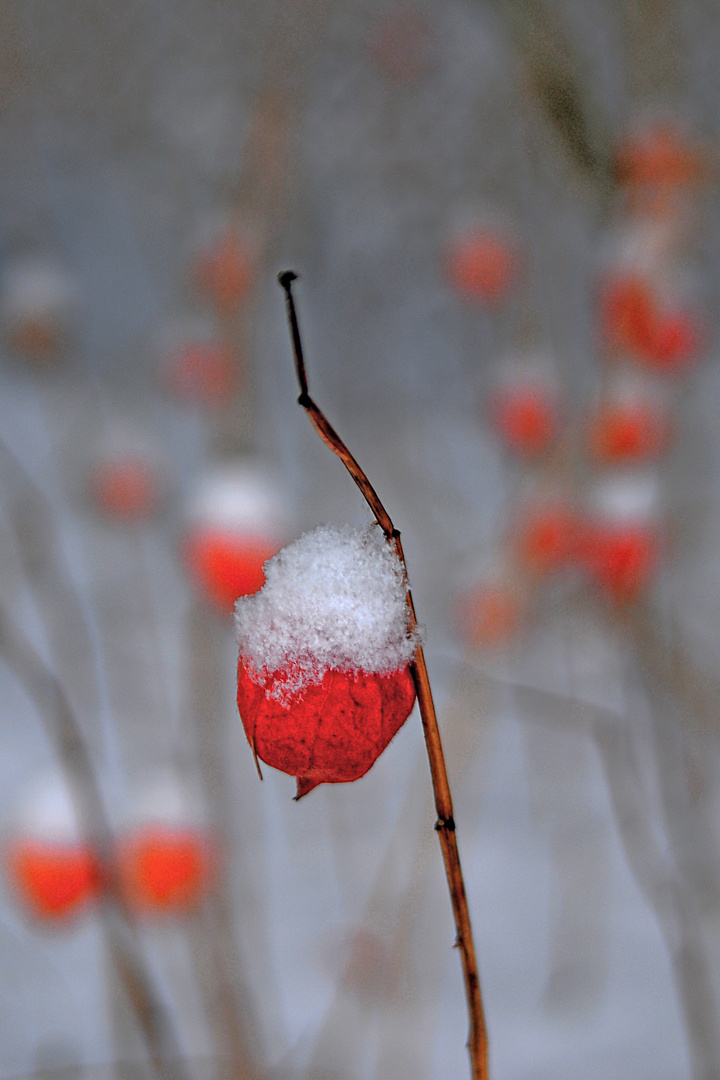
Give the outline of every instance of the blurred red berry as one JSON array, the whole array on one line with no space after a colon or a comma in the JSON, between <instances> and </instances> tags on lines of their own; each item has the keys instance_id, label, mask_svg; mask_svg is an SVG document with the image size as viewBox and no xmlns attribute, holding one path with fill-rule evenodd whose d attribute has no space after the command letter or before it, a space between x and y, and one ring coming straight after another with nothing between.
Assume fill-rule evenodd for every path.
<instances>
[{"instance_id":1,"label":"blurred red berry","mask_svg":"<svg viewBox=\"0 0 720 1080\"><path fill-rule=\"evenodd\" d=\"M13 841L6 853L6 861L9 875L20 897L32 914L41 921L61 922L77 915L96 898L100 890L101 876L93 852L83 845L40 840L35 837Z\"/></svg>"},{"instance_id":2,"label":"blurred red berry","mask_svg":"<svg viewBox=\"0 0 720 1080\"><path fill-rule=\"evenodd\" d=\"M538 574L546 574L566 565L578 554L578 523L575 515L563 503L551 503L526 507L515 523L512 535L512 541L520 561L527 568Z\"/></svg>"},{"instance_id":3,"label":"blurred red berry","mask_svg":"<svg viewBox=\"0 0 720 1080\"><path fill-rule=\"evenodd\" d=\"M249 248L234 231L228 230L197 256L194 271L195 284L199 292L210 300L222 314L230 314L238 308L249 292L253 282L254 272L253 260Z\"/></svg>"},{"instance_id":4,"label":"blurred red berry","mask_svg":"<svg viewBox=\"0 0 720 1080\"><path fill-rule=\"evenodd\" d=\"M158 509L161 499L160 483L156 469L150 461L131 453L105 459L100 462L93 471L90 481L92 498L97 508L105 515L125 522L131 522L151 517Z\"/></svg>"},{"instance_id":5,"label":"blurred red berry","mask_svg":"<svg viewBox=\"0 0 720 1080\"><path fill-rule=\"evenodd\" d=\"M505 299L519 274L519 259L515 245L509 236L498 228L476 227L458 239L449 247L446 257L447 270L451 284L462 297L496 304Z\"/></svg>"},{"instance_id":6,"label":"blurred red berry","mask_svg":"<svg viewBox=\"0 0 720 1080\"><path fill-rule=\"evenodd\" d=\"M650 403L628 402L608 402L597 411L590 421L588 440L590 452L597 461L605 464L636 463L649 460L662 454L668 447L670 436L670 426L664 412Z\"/></svg>"},{"instance_id":7,"label":"blurred red berry","mask_svg":"<svg viewBox=\"0 0 720 1080\"><path fill-rule=\"evenodd\" d=\"M237 366L228 350L222 344L211 342L192 341L186 343L172 356L168 365L166 380L169 390L178 397L188 401L208 404L226 401L235 389L237 378Z\"/></svg>"},{"instance_id":8,"label":"blurred red berry","mask_svg":"<svg viewBox=\"0 0 720 1080\"><path fill-rule=\"evenodd\" d=\"M256 592L265 583L264 563L278 551L279 544L273 540L228 529L197 526L189 534L185 542L185 558L192 577L207 600L224 611L231 612L236 598Z\"/></svg>"},{"instance_id":9,"label":"blurred red berry","mask_svg":"<svg viewBox=\"0 0 720 1080\"><path fill-rule=\"evenodd\" d=\"M646 355L652 350L654 341L654 303L651 291L646 282L632 274L620 274L613 276L606 284L601 295L601 321L606 339L611 346L636 354Z\"/></svg>"},{"instance_id":10,"label":"blurred red berry","mask_svg":"<svg viewBox=\"0 0 720 1080\"><path fill-rule=\"evenodd\" d=\"M457 607L459 625L463 638L474 648L489 648L506 645L516 637L523 621L524 614L522 602L518 593L509 582L495 581L479 584L459 600Z\"/></svg>"},{"instance_id":11,"label":"blurred red berry","mask_svg":"<svg viewBox=\"0 0 720 1080\"><path fill-rule=\"evenodd\" d=\"M597 523L587 531L585 542L586 564L592 580L616 601L628 601L633 599L649 584L659 562L660 546L657 529L648 524L635 523L604 525Z\"/></svg>"},{"instance_id":12,"label":"blurred red berry","mask_svg":"<svg viewBox=\"0 0 720 1080\"><path fill-rule=\"evenodd\" d=\"M549 450L556 440L559 432L559 412L555 395L551 390L541 385L519 383L518 385L508 385L498 389L491 398L489 412L491 422L497 434L509 450L530 458L540 456Z\"/></svg>"},{"instance_id":13,"label":"blurred red berry","mask_svg":"<svg viewBox=\"0 0 720 1080\"><path fill-rule=\"evenodd\" d=\"M672 187L683 186L701 179L705 169L704 161L697 147L688 139L677 125L668 120L662 120L648 125L644 130L629 136L619 145L614 156L614 171L619 183L635 186Z\"/></svg>"},{"instance_id":14,"label":"blurred red berry","mask_svg":"<svg viewBox=\"0 0 720 1080\"><path fill-rule=\"evenodd\" d=\"M121 844L119 855L119 874L124 896L130 908L140 914L163 914L182 913L196 905L212 882L214 867L214 850L206 835L198 830L160 825L152 825L139 830Z\"/></svg>"}]
</instances>

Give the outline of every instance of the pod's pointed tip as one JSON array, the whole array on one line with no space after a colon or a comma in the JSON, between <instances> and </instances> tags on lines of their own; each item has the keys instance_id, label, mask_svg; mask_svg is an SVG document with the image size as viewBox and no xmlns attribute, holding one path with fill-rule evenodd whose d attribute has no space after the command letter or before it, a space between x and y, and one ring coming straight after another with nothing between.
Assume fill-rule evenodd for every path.
<instances>
[{"instance_id":1,"label":"pod's pointed tip","mask_svg":"<svg viewBox=\"0 0 720 1080\"><path fill-rule=\"evenodd\" d=\"M319 782L308 776L299 776L296 778L297 784L297 790L293 801L297 801L318 786Z\"/></svg>"}]
</instances>

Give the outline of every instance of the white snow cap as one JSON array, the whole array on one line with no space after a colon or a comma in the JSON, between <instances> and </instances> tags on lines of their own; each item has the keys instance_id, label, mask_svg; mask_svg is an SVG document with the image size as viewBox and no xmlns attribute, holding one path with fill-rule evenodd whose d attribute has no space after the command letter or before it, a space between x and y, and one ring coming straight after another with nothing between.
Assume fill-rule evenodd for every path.
<instances>
[{"instance_id":1,"label":"white snow cap","mask_svg":"<svg viewBox=\"0 0 720 1080\"><path fill-rule=\"evenodd\" d=\"M285 704L312 684L320 682L328 669L385 674L404 668L413 658L420 639L417 628L411 630L403 564L376 524L365 528L320 526L298 538L265 564L266 584L255 594L237 599L235 610L235 632L241 655L259 672L283 671L288 676L273 686L272 695Z\"/></svg>"}]
</instances>

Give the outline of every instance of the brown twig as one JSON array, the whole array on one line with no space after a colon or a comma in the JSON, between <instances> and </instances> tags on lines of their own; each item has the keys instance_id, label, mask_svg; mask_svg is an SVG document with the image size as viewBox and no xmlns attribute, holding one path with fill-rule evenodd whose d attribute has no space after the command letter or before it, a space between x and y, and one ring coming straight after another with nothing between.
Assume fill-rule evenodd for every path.
<instances>
[{"instance_id":1,"label":"brown twig","mask_svg":"<svg viewBox=\"0 0 720 1080\"><path fill-rule=\"evenodd\" d=\"M487 1038L477 965L468 906L458 849L451 794L440 735L423 649L418 646L412 668L429 761L437 816L435 827L441 846L457 932L457 945L461 954L470 1023L468 1044L473 1080L487 1080ZM399 534L362 468L310 396L298 323L291 287L297 275L287 270L277 277L285 293L297 375L300 391L298 402L306 411L319 436L342 461L363 495L389 542L393 544L405 568L406 564ZM413 629L417 622L412 596L408 586L407 598Z\"/></svg>"}]
</instances>

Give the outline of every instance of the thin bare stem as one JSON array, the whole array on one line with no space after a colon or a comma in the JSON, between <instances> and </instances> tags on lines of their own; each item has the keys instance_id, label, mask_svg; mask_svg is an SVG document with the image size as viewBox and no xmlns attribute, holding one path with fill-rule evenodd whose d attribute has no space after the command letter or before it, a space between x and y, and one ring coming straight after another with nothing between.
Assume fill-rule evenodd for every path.
<instances>
[{"instance_id":1,"label":"thin bare stem","mask_svg":"<svg viewBox=\"0 0 720 1080\"><path fill-rule=\"evenodd\" d=\"M469 912L458 848L451 795L440 734L423 650L419 645L412 668L429 761L437 816L435 828L439 837L457 931L457 945L461 954L470 1024L468 1045L473 1080L488 1080L487 1038L478 971ZM304 358L292 288L297 275L287 270L277 278L285 292L296 370L300 391L298 402L306 411L319 436L343 462L365 499L388 540L393 544L405 568L406 564L399 534L362 468L309 395ZM408 586L407 599L413 626L417 623L411 592Z\"/></svg>"}]
</instances>

